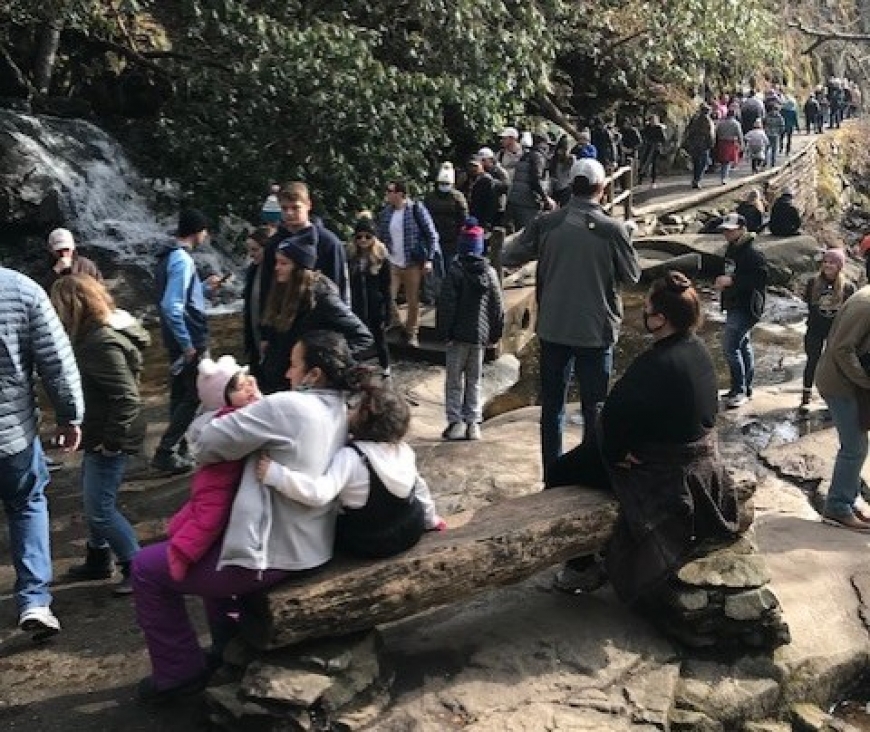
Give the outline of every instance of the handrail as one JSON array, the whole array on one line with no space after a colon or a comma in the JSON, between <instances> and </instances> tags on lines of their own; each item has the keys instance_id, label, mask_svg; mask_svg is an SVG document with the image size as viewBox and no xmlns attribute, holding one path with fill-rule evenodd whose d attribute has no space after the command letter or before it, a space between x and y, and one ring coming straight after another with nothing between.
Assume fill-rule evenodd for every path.
<instances>
[{"instance_id":1,"label":"handrail","mask_svg":"<svg viewBox=\"0 0 870 732\"><path fill-rule=\"evenodd\" d=\"M635 174L634 161L632 165L620 167L604 179L604 191L601 203L602 209L613 215L613 208L622 203L625 221L633 217L633 185ZM619 193L615 192L618 183L620 189Z\"/></svg>"}]
</instances>

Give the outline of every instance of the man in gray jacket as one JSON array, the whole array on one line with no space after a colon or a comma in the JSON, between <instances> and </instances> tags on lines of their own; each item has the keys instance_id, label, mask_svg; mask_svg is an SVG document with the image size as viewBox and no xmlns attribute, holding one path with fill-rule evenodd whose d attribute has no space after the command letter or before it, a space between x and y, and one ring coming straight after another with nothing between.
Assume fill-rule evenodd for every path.
<instances>
[{"instance_id":1,"label":"man in gray jacket","mask_svg":"<svg viewBox=\"0 0 870 732\"><path fill-rule=\"evenodd\" d=\"M61 626L49 607L52 599L49 589L52 576L49 536L49 518L45 490L50 477L38 434L38 411L34 386L34 369L38 374L55 410L57 427L56 442L66 453L76 450L81 438L80 426L84 413L84 404L79 374L69 340L42 288L28 277L0 266L0 351L4 355L0 362L0 494L7 517L12 559L16 574L15 595L19 613L19 627L39 642L57 633Z\"/></svg>"},{"instance_id":2,"label":"man in gray jacket","mask_svg":"<svg viewBox=\"0 0 870 732\"><path fill-rule=\"evenodd\" d=\"M527 228L515 248L505 253L505 265L517 264L538 257L536 286L538 306L537 331L540 343L541 409L541 446L544 481L550 466L562 453L562 438L567 387L573 369L578 380L584 423L584 440L593 438L598 406L604 402L612 369L613 347L617 339L623 312L619 289L621 284L639 282L640 266L626 225L605 213L600 206L606 175L603 166L595 159L579 159L571 169L572 196L567 206L537 218Z\"/></svg>"}]
</instances>

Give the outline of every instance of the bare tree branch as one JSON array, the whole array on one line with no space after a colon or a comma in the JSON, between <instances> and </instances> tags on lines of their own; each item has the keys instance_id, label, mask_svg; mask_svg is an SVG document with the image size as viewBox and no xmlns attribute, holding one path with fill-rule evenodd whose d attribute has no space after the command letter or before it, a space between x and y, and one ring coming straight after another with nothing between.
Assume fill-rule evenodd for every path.
<instances>
[{"instance_id":1,"label":"bare tree branch","mask_svg":"<svg viewBox=\"0 0 870 732\"><path fill-rule=\"evenodd\" d=\"M810 46L803 53L808 54L815 50L824 43L832 41L843 41L861 43L866 43L870 42L870 34L862 33L851 33L827 30L805 26L801 20L796 21L788 21L787 26L793 28L806 35L814 39Z\"/></svg>"}]
</instances>

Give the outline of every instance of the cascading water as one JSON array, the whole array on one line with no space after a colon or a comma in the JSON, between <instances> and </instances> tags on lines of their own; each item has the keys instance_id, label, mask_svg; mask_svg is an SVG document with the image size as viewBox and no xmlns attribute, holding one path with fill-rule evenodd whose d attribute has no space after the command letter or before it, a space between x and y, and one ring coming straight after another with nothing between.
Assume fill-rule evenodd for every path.
<instances>
[{"instance_id":1,"label":"cascading water","mask_svg":"<svg viewBox=\"0 0 870 732\"><path fill-rule=\"evenodd\" d=\"M49 195L55 195L62 221L56 222L72 230L78 243L86 249L97 250L121 269L132 268L149 279L153 271L156 251L171 235L174 219L161 219L155 212L155 187L140 176L119 144L104 131L86 121L22 114L0 110L0 135L4 136L3 148L13 151L14 161L9 161L20 183L17 191L24 202L37 205ZM238 274L238 264L212 247L206 246L197 250L195 256L201 273ZM0 172L9 178L5 160L0 166Z\"/></svg>"}]
</instances>

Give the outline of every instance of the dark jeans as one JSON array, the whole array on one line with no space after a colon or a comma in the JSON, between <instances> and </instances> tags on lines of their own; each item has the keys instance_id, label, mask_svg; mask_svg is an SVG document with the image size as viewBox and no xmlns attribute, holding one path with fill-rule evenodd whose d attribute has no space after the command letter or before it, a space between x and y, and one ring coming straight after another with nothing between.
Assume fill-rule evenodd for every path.
<instances>
[{"instance_id":1,"label":"dark jeans","mask_svg":"<svg viewBox=\"0 0 870 732\"><path fill-rule=\"evenodd\" d=\"M388 369L390 365L389 353L386 340L386 333L385 325L381 322L369 324L369 328L373 336L375 349L379 366L383 369Z\"/></svg>"},{"instance_id":2,"label":"dark jeans","mask_svg":"<svg viewBox=\"0 0 870 732\"><path fill-rule=\"evenodd\" d=\"M709 151L703 151L705 152L695 155L692 159L693 173L692 184L696 186L699 185L707 168L710 164L710 158Z\"/></svg>"},{"instance_id":3,"label":"dark jeans","mask_svg":"<svg viewBox=\"0 0 870 732\"><path fill-rule=\"evenodd\" d=\"M754 355L750 338L751 330L757 321L745 310L731 309L727 313L725 327L722 332L722 346L725 359L729 367L730 375L730 391L735 394L742 393L750 397L752 391L752 386L754 378Z\"/></svg>"},{"instance_id":4,"label":"dark jeans","mask_svg":"<svg viewBox=\"0 0 870 732\"><path fill-rule=\"evenodd\" d=\"M816 334L809 331L805 334L804 341L804 347L807 359L803 375L803 385L804 389L811 389L813 385L815 373L823 350L827 334Z\"/></svg>"},{"instance_id":5,"label":"dark jeans","mask_svg":"<svg viewBox=\"0 0 870 732\"><path fill-rule=\"evenodd\" d=\"M659 155L659 149L656 147L649 147L644 152L640 164L638 174L638 182L641 182L648 172L650 176L651 183L655 183L657 179L657 166Z\"/></svg>"},{"instance_id":6,"label":"dark jeans","mask_svg":"<svg viewBox=\"0 0 870 732\"><path fill-rule=\"evenodd\" d=\"M787 155L791 154L792 144L792 139L794 131L794 128L787 127L785 130L781 140L780 141L780 151L785 153Z\"/></svg>"},{"instance_id":7,"label":"dark jeans","mask_svg":"<svg viewBox=\"0 0 870 732\"><path fill-rule=\"evenodd\" d=\"M198 369L198 364L202 356L198 352L193 361L185 365L179 374L170 377L169 422L167 428L158 445L157 452L172 452L176 451L183 439L186 432L194 418L199 405L199 400L196 384Z\"/></svg>"},{"instance_id":8,"label":"dark jeans","mask_svg":"<svg viewBox=\"0 0 870 732\"><path fill-rule=\"evenodd\" d=\"M604 401L612 368L612 346L597 348L579 348L541 340L540 347L541 452L544 480L547 481L549 468L562 455L562 439L565 415L565 405L569 382L573 370L579 383L581 405L584 421L584 442L593 441L594 425L596 421L599 407Z\"/></svg>"}]
</instances>

